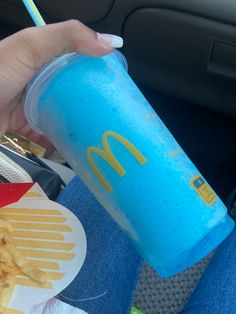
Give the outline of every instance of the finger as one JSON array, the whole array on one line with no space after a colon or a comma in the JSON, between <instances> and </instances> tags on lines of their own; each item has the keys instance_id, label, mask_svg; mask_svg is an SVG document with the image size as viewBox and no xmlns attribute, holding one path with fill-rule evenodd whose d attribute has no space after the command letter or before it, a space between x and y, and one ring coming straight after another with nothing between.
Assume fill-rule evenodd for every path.
<instances>
[{"instance_id":1,"label":"finger","mask_svg":"<svg viewBox=\"0 0 236 314\"><path fill-rule=\"evenodd\" d=\"M9 102L21 91L40 67L54 58L64 53L75 51L93 56L100 56L111 52L116 47L122 46L122 38L112 35L98 34L80 22L72 20L71 21L39 27L30 28L17 33L1 41L0 50L0 66L1 70L0 79L1 87L4 91L4 100L0 95L0 106L2 102Z\"/></svg>"},{"instance_id":2,"label":"finger","mask_svg":"<svg viewBox=\"0 0 236 314\"><path fill-rule=\"evenodd\" d=\"M39 144L39 145L47 150L47 152L52 152L56 149L55 148L51 143L45 136L41 135L36 132L32 130L28 124L26 124L23 128L18 130L17 133L18 134L23 136L27 138L35 143Z\"/></svg>"},{"instance_id":3,"label":"finger","mask_svg":"<svg viewBox=\"0 0 236 314\"><path fill-rule=\"evenodd\" d=\"M9 118L8 129L10 131L18 134L28 138L29 139L47 149L47 151L51 152L55 150L55 148L49 141L46 137L32 130L30 126L28 124L25 117L24 112L24 92L16 98L15 103L17 103L17 107L14 103L13 105L15 109L11 114ZM1 133L1 129L0 127L0 131ZM1 119L1 114L0 117Z\"/></svg>"},{"instance_id":4,"label":"finger","mask_svg":"<svg viewBox=\"0 0 236 314\"><path fill-rule=\"evenodd\" d=\"M16 47L18 48L23 39L24 44L22 56L24 57L27 46L27 55L32 63L31 66L41 66L53 58L66 52L77 51L83 54L86 54L94 56L100 56L108 53L122 45L122 38L113 35L101 34L97 33L80 22L76 20L71 20L63 23L53 24L43 27L38 27L30 28L18 33L17 43Z\"/></svg>"}]
</instances>

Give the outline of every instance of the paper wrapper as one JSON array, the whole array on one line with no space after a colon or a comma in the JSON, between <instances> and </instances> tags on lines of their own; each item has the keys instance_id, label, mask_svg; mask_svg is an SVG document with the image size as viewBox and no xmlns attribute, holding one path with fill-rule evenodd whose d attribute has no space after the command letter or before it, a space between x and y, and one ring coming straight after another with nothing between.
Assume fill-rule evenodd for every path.
<instances>
[{"instance_id":1,"label":"paper wrapper","mask_svg":"<svg viewBox=\"0 0 236 314\"><path fill-rule=\"evenodd\" d=\"M79 220L66 208L56 203L49 200L38 185L26 184L2 184L0 187L0 204L3 206L0 209L0 218L8 221L12 224L14 231L12 235L15 244L28 259L33 261L35 266L47 272L48 276L48 281L41 285L22 275L17 275L17 283L14 294L4 314L28 314L32 306L43 302L57 295L71 283L81 269L85 259L87 246L85 232ZM9 204L9 192L14 203Z\"/></svg>"}]
</instances>

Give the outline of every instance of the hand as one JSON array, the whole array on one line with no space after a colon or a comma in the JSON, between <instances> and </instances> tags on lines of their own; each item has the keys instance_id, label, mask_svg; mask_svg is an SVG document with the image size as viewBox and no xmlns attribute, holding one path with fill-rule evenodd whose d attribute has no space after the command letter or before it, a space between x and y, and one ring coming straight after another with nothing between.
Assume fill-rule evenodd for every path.
<instances>
[{"instance_id":1,"label":"hand","mask_svg":"<svg viewBox=\"0 0 236 314\"><path fill-rule=\"evenodd\" d=\"M19 32L1 41L0 42L0 137L7 131L12 131L27 137L50 150L52 146L46 138L33 131L27 123L24 114L23 108L24 104L25 88L35 73L40 67L56 57L65 53L74 51L93 56L100 56L112 52L113 48L118 48L122 46L122 38L113 35L103 34L98 34L87 27L78 21L71 21L40 27L29 28Z\"/></svg>"}]
</instances>

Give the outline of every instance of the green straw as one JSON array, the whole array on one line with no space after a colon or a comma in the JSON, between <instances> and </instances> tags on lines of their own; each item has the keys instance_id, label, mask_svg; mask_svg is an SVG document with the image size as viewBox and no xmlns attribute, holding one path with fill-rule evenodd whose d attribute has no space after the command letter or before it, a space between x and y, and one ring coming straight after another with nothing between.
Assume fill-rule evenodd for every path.
<instances>
[{"instance_id":1,"label":"green straw","mask_svg":"<svg viewBox=\"0 0 236 314\"><path fill-rule=\"evenodd\" d=\"M33 1L34 0L22 0L26 8L33 20L36 26L42 26L46 25L46 24L39 11Z\"/></svg>"}]
</instances>

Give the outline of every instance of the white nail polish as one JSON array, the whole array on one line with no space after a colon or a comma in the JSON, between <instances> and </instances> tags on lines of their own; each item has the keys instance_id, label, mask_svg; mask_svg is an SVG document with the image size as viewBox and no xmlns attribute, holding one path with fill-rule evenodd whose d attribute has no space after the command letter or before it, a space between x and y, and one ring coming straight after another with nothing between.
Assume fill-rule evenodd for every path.
<instances>
[{"instance_id":1,"label":"white nail polish","mask_svg":"<svg viewBox=\"0 0 236 314\"><path fill-rule=\"evenodd\" d=\"M104 34L98 33L97 36L99 41L108 46L112 48L121 48L123 45L123 39L120 37L115 35L109 34Z\"/></svg>"}]
</instances>

